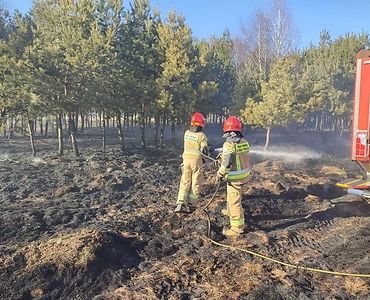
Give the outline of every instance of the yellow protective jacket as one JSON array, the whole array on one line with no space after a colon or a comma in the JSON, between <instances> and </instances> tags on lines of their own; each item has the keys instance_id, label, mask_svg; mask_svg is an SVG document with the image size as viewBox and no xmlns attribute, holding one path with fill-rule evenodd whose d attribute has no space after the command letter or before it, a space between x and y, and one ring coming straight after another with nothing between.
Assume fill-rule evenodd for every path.
<instances>
[{"instance_id":1,"label":"yellow protective jacket","mask_svg":"<svg viewBox=\"0 0 370 300\"><path fill-rule=\"evenodd\" d=\"M187 130L184 135L184 146L183 159L201 159L202 157L202 152L206 150L207 148L207 137L204 133L200 131L196 132L190 131L192 130Z\"/></svg>"},{"instance_id":2,"label":"yellow protective jacket","mask_svg":"<svg viewBox=\"0 0 370 300\"><path fill-rule=\"evenodd\" d=\"M220 169L219 167L218 173L226 178L228 182L236 184L243 184L247 182L249 177L251 173L250 166L249 153L250 147L248 141L241 137L228 137L223 145L222 159Z\"/></svg>"}]
</instances>

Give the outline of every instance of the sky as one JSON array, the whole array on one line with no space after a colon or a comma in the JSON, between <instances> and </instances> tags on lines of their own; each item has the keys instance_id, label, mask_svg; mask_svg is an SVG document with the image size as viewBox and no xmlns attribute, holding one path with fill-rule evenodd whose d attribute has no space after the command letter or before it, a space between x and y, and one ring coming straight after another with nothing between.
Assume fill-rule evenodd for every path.
<instances>
[{"instance_id":1,"label":"sky","mask_svg":"<svg viewBox=\"0 0 370 300\"><path fill-rule=\"evenodd\" d=\"M370 0L286 0L289 12L293 23L298 32L297 47L302 49L311 43L318 44L320 31L324 29L328 30L333 39L348 32L360 33L364 31L370 32ZM163 16L166 16L169 11L173 9L185 16L186 23L190 26L195 37L202 38L207 38L212 35L221 35L223 31L227 28L233 36L240 34L240 30L241 24L248 25L258 9L270 9L272 4L272 0L155 0L150 0L153 7L157 7ZM0 0L4 3L6 8L10 10L18 9L22 12L27 12L32 5L32 0Z\"/></svg>"}]
</instances>

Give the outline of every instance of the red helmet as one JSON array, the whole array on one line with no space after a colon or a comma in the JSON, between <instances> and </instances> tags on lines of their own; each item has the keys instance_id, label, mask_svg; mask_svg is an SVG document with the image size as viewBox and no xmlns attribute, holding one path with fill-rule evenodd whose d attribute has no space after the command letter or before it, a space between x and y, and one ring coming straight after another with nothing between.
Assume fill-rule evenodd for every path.
<instances>
[{"instance_id":1,"label":"red helmet","mask_svg":"<svg viewBox=\"0 0 370 300\"><path fill-rule=\"evenodd\" d=\"M242 124L240 120L237 117L233 116L229 116L224 122L223 129L224 133L227 132L233 131L237 131L241 132L242 130Z\"/></svg>"},{"instance_id":2,"label":"red helmet","mask_svg":"<svg viewBox=\"0 0 370 300\"><path fill-rule=\"evenodd\" d=\"M191 118L191 125L193 126L197 126L204 127L205 125L205 119L203 115L201 113L197 112L196 113L195 112Z\"/></svg>"}]
</instances>

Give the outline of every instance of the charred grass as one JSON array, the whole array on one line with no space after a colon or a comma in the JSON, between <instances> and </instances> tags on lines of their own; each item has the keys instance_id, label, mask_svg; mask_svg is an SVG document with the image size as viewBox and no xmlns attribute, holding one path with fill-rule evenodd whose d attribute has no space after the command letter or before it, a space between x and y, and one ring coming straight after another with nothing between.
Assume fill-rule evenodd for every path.
<instances>
[{"instance_id":1,"label":"charred grass","mask_svg":"<svg viewBox=\"0 0 370 300\"><path fill-rule=\"evenodd\" d=\"M173 215L173 211L180 174L180 153L150 149L146 151L134 150L124 153L112 146L105 153L93 149L86 151L82 157L42 155L36 161L22 154L14 154L0 161L0 298L9 299L369 299L369 280L326 275L291 269L236 251L215 246L206 238L207 224L201 209L190 215ZM370 273L370 205L359 198L344 195L343 191L335 187L336 181L356 174L356 170L346 162L325 157L320 159L309 159L294 163L255 159L253 176L245 188L243 199L248 231L241 239L235 241L224 239L220 231L229 221L219 213L225 204L226 189L223 185L209 208L213 238L223 243L249 249L290 263L340 271ZM206 204L214 191L214 168L208 163L205 167L204 194L199 206Z\"/></svg>"}]
</instances>

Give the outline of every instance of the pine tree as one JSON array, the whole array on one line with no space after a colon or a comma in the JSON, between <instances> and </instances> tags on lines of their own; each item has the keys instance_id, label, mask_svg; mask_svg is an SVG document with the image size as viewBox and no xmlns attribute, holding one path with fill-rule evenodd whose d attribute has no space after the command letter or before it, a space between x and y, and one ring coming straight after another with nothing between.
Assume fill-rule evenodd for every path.
<instances>
[{"instance_id":1,"label":"pine tree","mask_svg":"<svg viewBox=\"0 0 370 300\"><path fill-rule=\"evenodd\" d=\"M291 56L284 59L278 60L272 67L269 79L267 82L262 83L261 90L261 96L262 100L260 102L248 97L245 108L241 112L243 120L248 124L259 126L266 129L266 136L265 149L268 148L271 129L277 126L286 126L293 121L303 121L304 111L304 106L299 102L300 96L299 82L302 71L300 67L299 59L295 56Z\"/></svg>"},{"instance_id":2,"label":"pine tree","mask_svg":"<svg viewBox=\"0 0 370 300\"><path fill-rule=\"evenodd\" d=\"M189 114L194 110L196 98L196 90L191 81L191 77L195 71L196 67L196 56L190 29L185 23L183 16L177 15L175 11L171 11L167 18L167 23L162 23L158 25L158 32L159 46L160 55L165 59L161 65L162 71L157 81L159 92L157 104L162 111L168 115L172 123L173 130L176 122L180 122L188 119ZM176 141L174 135L172 140Z\"/></svg>"},{"instance_id":3,"label":"pine tree","mask_svg":"<svg viewBox=\"0 0 370 300\"><path fill-rule=\"evenodd\" d=\"M91 0L70 1L66 0L57 1L53 0L36 0L32 12L35 24L35 33L36 37L35 48L37 52L40 68L44 69L49 82L53 82L54 97L48 100L54 101L52 105L59 115L58 120L65 112L67 115L68 127L75 155L79 156L79 151L76 136L75 116L86 107L91 107L90 98L92 92L88 89L93 74L100 71L105 58L111 49L116 28L113 20L119 12L120 6L120 1L109 1L108 4L114 13L104 16L112 18L102 23L102 12L108 12L102 8L102 2ZM60 152L63 153L62 141L60 137ZM59 120L59 130L61 130L61 125Z\"/></svg>"},{"instance_id":4,"label":"pine tree","mask_svg":"<svg viewBox=\"0 0 370 300\"><path fill-rule=\"evenodd\" d=\"M35 80L35 76L37 72L32 64L31 58L32 54L33 33L32 32L32 22L30 18L17 13L14 17L14 21L12 30L8 35L6 41L1 42L0 59L1 63L0 72L2 78L0 86L0 103L1 110L13 118L22 115L26 117L28 121L29 133L33 156L36 156L33 127L32 125L40 110L38 103L38 99L35 88L38 84Z\"/></svg>"}]
</instances>

